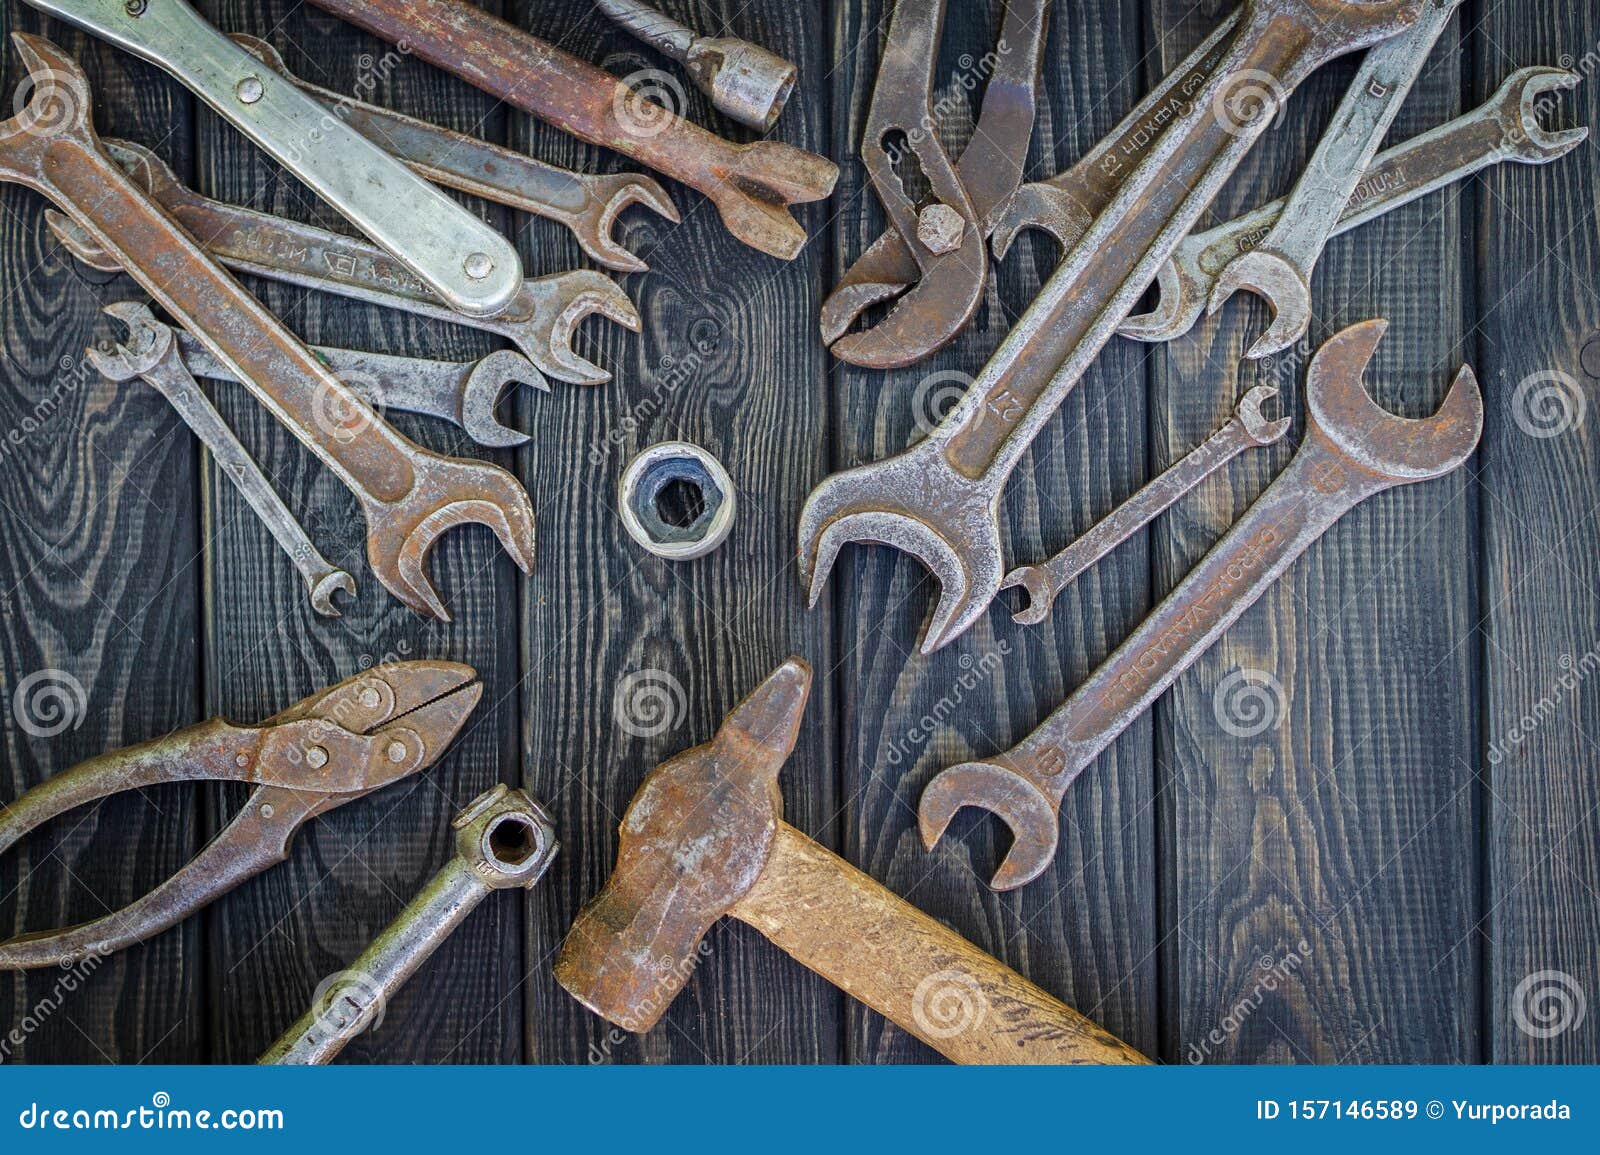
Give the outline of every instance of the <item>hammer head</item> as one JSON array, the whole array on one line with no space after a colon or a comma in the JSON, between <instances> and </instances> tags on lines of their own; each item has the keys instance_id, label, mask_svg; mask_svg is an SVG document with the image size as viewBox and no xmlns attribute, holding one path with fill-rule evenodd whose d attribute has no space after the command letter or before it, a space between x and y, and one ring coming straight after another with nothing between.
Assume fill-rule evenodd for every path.
<instances>
[{"instance_id":1,"label":"hammer head","mask_svg":"<svg viewBox=\"0 0 1600 1155\"><path fill-rule=\"evenodd\" d=\"M658 766L645 780L622 821L617 866L603 890L579 913L553 969L556 980L585 1006L624 1029L638 1033L650 1030L692 975L701 939L712 925L752 889L765 866L783 809L776 776L794 747L812 679L807 663L792 657L734 710L711 741Z\"/></svg>"}]
</instances>

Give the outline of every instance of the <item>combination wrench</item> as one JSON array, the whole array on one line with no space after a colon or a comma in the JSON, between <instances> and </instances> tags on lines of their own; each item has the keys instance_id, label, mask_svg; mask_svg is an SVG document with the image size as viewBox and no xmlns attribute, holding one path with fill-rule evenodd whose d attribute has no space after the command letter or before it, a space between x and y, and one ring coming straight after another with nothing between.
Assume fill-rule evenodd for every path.
<instances>
[{"instance_id":1,"label":"combination wrench","mask_svg":"<svg viewBox=\"0 0 1600 1155\"><path fill-rule=\"evenodd\" d=\"M328 617L342 616L333 599L337 591L355 597L356 587L352 575L327 561L275 491L268 479L202 390L181 357L173 330L157 321L147 306L134 301L108 305L103 311L126 328L129 336L123 343L105 342L88 349L88 360L106 379L120 384L141 378L161 394L211 453L223 475L231 481L292 562L304 583L315 612Z\"/></svg>"},{"instance_id":2,"label":"combination wrench","mask_svg":"<svg viewBox=\"0 0 1600 1155\"><path fill-rule=\"evenodd\" d=\"M1347 329L1324 346L1309 369L1306 397L1309 417L1306 436L1289 466L1203 560L1076 692L1027 738L1004 754L943 769L926 787L919 804L919 828L926 848L934 849L957 811L968 806L990 810L1010 826L1015 842L989 885L998 890L1015 889L1038 877L1053 861L1059 835L1056 811L1072 782L1244 614L1316 540L1359 503L1385 490L1442 477L1469 460L1479 441L1484 416L1482 395L1470 367L1462 370L1435 416L1419 421L1390 415L1368 396L1362 378L1388 325L1375 320Z\"/></svg>"},{"instance_id":3,"label":"combination wrench","mask_svg":"<svg viewBox=\"0 0 1600 1155\"><path fill-rule=\"evenodd\" d=\"M113 140L104 142L107 151L159 206L168 212L223 265L234 270L444 322L469 326L507 338L545 375L576 384L599 384L611 380L611 374L575 352L571 342L579 322L596 313L637 332L642 322L632 302L612 280L591 269L526 280L512 305L494 318L470 317L455 312L381 249L362 240L308 224L210 200L183 186L160 158L141 146ZM78 259L93 268L114 273L122 263L57 214L46 217L53 235Z\"/></svg>"},{"instance_id":4,"label":"combination wrench","mask_svg":"<svg viewBox=\"0 0 1600 1155\"><path fill-rule=\"evenodd\" d=\"M327 991L325 1000L314 1006L262 1055L258 1063L273 1065L326 1065L382 1015L387 1003L492 892L508 889L531 889L544 875L560 850L552 821L545 809L521 790L498 785L477 799L455 818L456 854Z\"/></svg>"},{"instance_id":5,"label":"combination wrench","mask_svg":"<svg viewBox=\"0 0 1600 1155\"><path fill-rule=\"evenodd\" d=\"M454 309L472 316L494 316L512 303L522 283L522 264L514 247L504 237L337 118L330 118L322 106L270 71L206 21L184 0L27 0L33 6L100 37L168 72L336 209Z\"/></svg>"},{"instance_id":6,"label":"combination wrench","mask_svg":"<svg viewBox=\"0 0 1600 1155\"><path fill-rule=\"evenodd\" d=\"M1056 598L1069 584L1245 451L1275 444L1287 434L1292 423L1288 417L1269 422L1260 407L1278 393L1274 386L1257 386L1239 401L1233 419L1197 448L1133 496L1066 549L1045 563L1014 569L1003 581L1000 589L1023 588L1030 603L1012 616L1017 624L1036 625L1047 619Z\"/></svg>"},{"instance_id":7,"label":"combination wrench","mask_svg":"<svg viewBox=\"0 0 1600 1155\"><path fill-rule=\"evenodd\" d=\"M65 210L96 244L128 271L178 325L193 332L285 427L319 457L357 498L367 519L367 556L376 579L399 600L418 612L449 620L449 614L426 573L427 558L440 535L457 526L476 523L490 527L517 565L527 573L533 564L534 517L530 497L510 473L491 464L437 457L399 435L342 383L277 318L216 263L184 228L152 201L104 150L91 122L92 93L84 72L71 57L44 38L18 33L12 37L27 66L30 98L14 118L0 124L0 179L29 186ZM328 413L345 414L348 426L331 427Z\"/></svg>"},{"instance_id":8,"label":"combination wrench","mask_svg":"<svg viewBox=\"0 0 1600 1155\"><path fill-rule=\"evenodd\" d=\"M1366 56L1349 91L1270 233L1256 249L1239 255L1222 272L1209 306L1214 315L1241 289L1265 298L1274 317L1268 331L1246 352L1249 359L1261 359L1293 346L1308 332L1312 319L1311 284L1314 270L1337 225L1450 19L1463 0L1430 0L1414 27L1375 48Z\"/></svg>"},{"instance_id":9,"label":"combination wrench","mask_svg":"<svg viewBox=\"0 0 1600 1155\"><path fill-rule=\"evenodd\" d=\"M230 38L345 123L426 178L441 185L558 222L571 231L584 251L600 265L625 273L646 272L648 265L612 238L618 216L632 204L645 206L676 225L682 218L658 182L639 174L581 174L551 165L530 156L327 90L296 77L278 52L264 40L237 33Z\"/></svg>"},{"instance_id":10,"label":"combination wrench","mask_svg":"<svg viewBox=\"0 0 1600 1155\"><path fill-rule=\"evenodd\" d=\"M1537 114L1539 98L1549 92L1574 89L1582 80L1578 74L1553 67L1530 67L1513 74L1487 102L1474 111L1381 154L1363 176L1335 229L1334 236L1356 229L1392 211L1502 162L1545 165L1567 155L1590 137L1587 127L1553 132L1542 127ZM1118 331L1125 337L1151 343L1171 342L1190 330L1203 316L1221 271L1240 254L1247 252L1269 234L1286 202L1279 199L1235 220L1185 239L1158 273L1159 303L1150 313L1129 318Z\"/></svg>"},{"instance_id":11,"label":"combination wrench","mask_svg":"<svg viewBox=\"0 0 1600 1155\"><path fill-rule=\"evenodd\" d=\"M854 541L888 544L911 554L931 570L943 588L920 647L933 652L969 628L994 599L1005 571L999 529L999 503L1008 479L1040 431L1088 369L1182 239L1190 232L1261 134L1270 126L1276 107L1319 65L1397 34L1413 22L1424 0L1246 0L1227 54L1179 118L1148 151L958 404L925 441L897 456L831 476L807 499L799 531L799 564L814 606L844 544Z\"/></svg>"}]
</instances>

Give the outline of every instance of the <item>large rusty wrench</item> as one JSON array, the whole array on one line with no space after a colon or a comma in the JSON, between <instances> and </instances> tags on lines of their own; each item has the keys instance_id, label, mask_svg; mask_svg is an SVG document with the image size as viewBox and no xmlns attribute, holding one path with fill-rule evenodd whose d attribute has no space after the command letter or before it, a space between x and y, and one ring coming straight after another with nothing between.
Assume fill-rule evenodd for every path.
<instances>
[{"instance_id":1,"label":"large rusty wrench","mask_svg":"<svg viewBox=\"0 0 1600 1155\"><path fill-rule=\"evenodd\" d=\"M734 710L711 741L660 765L645 779L623 818L616 869L601 892L579 914L554 965L554 978L586 1007L628 1031L649 1032L693 975L702 937L725 915L751 925L792 957L959 1064L1131 1064L1148 1062L1138 1052L783 821L778 775L795 744L811 683L810 666L792 657ZM943 1001L957 1003L960 1013L947 1017Z\"/></svg>"},{"instance_id":2,"label":"large rusty wrench","mask_svg":"<svg viewBox=\"0 0 1600 1155\"><path fill-rule=\"evenodd\" d=\"M1360 183L1450 19L1463 0L1430 0L1414 27L1370 51L1305 171L1269 235L1259 247L1236 258L1221 274L1209 306L1214 314L1242 288L1265 298L1274 317L1269 329L1246 353L1250 359L1262 359L1295 345L1309 330L1312 319L1311 281L1316 266L1345 209Z\"/></svg>"},{"instance_id":3,"label":"large rusty wrench","mask_svg":"<svg viewBox=\"0 0 1600 1155\"><path fill-rule=\"evenodd\" d=\"M392 42L406 44L411 52L517 108L586 141L616 150L701 192L713 202L730 232L747 245L788 261L798 255L808 238L786 206L826 199L832 192L839 170L831 161L788 145L767 141L738 145L703 130L632 90L616 77L463 0L313 0L320 7Z\"/></svg>"},{"instance_id":4,"label":"large rusty wrench","mask_svg":"<svg viewBox=\"0 0 1600 1155\"><path fill-rule=\"evenodd\" d=\"M917 556L941 582L941 595L921 647L930 653L966 630L995 598L1004 572L997 511L1007 480L1040 431L1088 369L1183 237L1189 233L1259 136L1266 131L1277 105L1320 63L1391 37L1413 22L1423 0L1247 0L1228 54L1194 99L1187 116L1165 132L1007 338L959 404L925 442L895 457L829 477L811 496L801 516L799 560L814 605L842 547L852 541L886 543Z\"/></svg>"},{"instance_id":5,"label":"large rusty wrench","mask_svg":"<svg viewBox=\"0 0 1600 1155\"><path fill-rule=\"evenodd\" d=\"M32 187L65 211L181 325L197 336L287 429L311 449L358 498L368 521L368 558L377 580L405 605L447 621L449 615L425 572L429 552L444 531L473 521L489 526L524 572L532 567L534 524L530 498L507 471L488 464L437 457L400 436L325 367L277 318L213 261L188 233L157 207L105 152L90 122L91 92L85 75L71 57L43 38L17 33L13 38L30 72L32 99L15 118L0 124L0 179Z\"/></svg>"},{"instance_id":6,"label":"large rusty wrench","mask_svg":"<svg viewBox=\"0 0 1600 1155\"><path fill-rule=\"evenodd\" d=\"M1292 463L1190 574L1072 696L1018 746L993 758L949 767L928 783L919 805L919 824L926 847L936 846L957 810L978 806L999 815L1013 831L1014 844L991 883L994 889L1011 890L1037 878L1053 861L1058 839L1057 810L1070 784L1244 614L1316 540L1357 504L1385 490L1441 477L1463 464L1476 449L1483 425L1483 399L1471 369L1463 369L1436 415L1423 421L1400 418L1380 408L1368 395L1362 378L1388 326L1376 320L1348 328L1325 345L1310 367L1307 386L1308 429Z\"/></svg>"},{"instance_id":7,"label":"large rusty wrench","mask_svg":"<svg viewBox=\"0 0 1600 1155\"><path fill-rule=\"evenodd\" d=\"M914 363L948 344L968 325L981 302L989 268L984 244L990 214L1014 193L1021 181L1036 115L1036 93L1046 32L1049 0L1009 0L975 132L959 163L952 166L935 133L932 75L938 53L938 20L944 5L900 1L889 31L863 147L868 173L893 225L856 262L823 304L820 321L824 341L846 362L870 368L892 368ZM935 201L926 205L911 204L891 162L884 136L899 130L931 183ZM869 331L844 335L868 307L906 294L884 321ZM915 19L916 37L903 25Z\"/></svg>"}]
</instances>

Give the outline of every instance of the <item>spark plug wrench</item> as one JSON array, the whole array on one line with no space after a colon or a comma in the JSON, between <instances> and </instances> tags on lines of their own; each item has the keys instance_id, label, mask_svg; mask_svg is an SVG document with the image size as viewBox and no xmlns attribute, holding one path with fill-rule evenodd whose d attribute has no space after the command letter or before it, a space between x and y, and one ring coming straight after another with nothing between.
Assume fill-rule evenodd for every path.
<instances>
[{"instance_id":1,"label":"spark plug wrench","mask_svg":"<svg viewBox=\"0 0 1600 1155\"><path fill-rule=\"evenodd\" d=\"M1269 235L1257 249L1240 255L1222 273L1209 307L1215 314L1242 288L1265 298L1273 312L1273 323L1246 355L1257 360L1291 347L1306 334L1312 321L1311 280L1317 263L1349 201L1360 183L1450 19L1463 0L1430 0L1413 28L1369 51L1346 97Z\"/></svg>"},{"instance_id":2,"label":"spark plug wrench","mask_svg":"<svg viewBox=\"0 0 1600 1155\"><path fill-rule=\"evenodd\" d=\"M369 1029L390 1000L488 896L500 889L531 889L545 874L559 850L552 821L544 808L522 791L499 785L480 797L455 818L456 854L330 988L326 1005L315 1005L258 1060L268 1065L319 1065L329 1063L354 1039Z\"/></svg>"},{"instance_id":3,"label":"spark plug wrench","mask_svg":"<svg viewBox=\"0 0 1600 1155\"><path fill-rule=\"evenodd\" d=\"M143 303L127 302L107 306L103 311L125 326L130 336L121 344L109 342L89 348L88 359L107 380L120 383L142 378L161 394L211 453L223 475L232 482L297 569L316 612L329 618L342 616L332 596L339 591L353 597L357 589L351 575L327 561L291 513L260 468L201 389L181 357L174 331L158 322Z\"/></svg>"},{"instance_id":4,"label":"spark plug wrench","mask_svg":"<svg viewBox=\"0 0 1600 1155\"><path fill-rule=\"evenodd\" d=\"M788 145L767 141L738 145L705 131L634 92L618 78L463 0L315 0L318 6L392 43L405 43L411 52L515 107L588 142L618 151L701 192L716 206L729 232L749 246L787 261L798 255L808 238L785 206L828 198L839 173L833 162Z\"/></svg>"},{"instance_id":5,"label":"spark plug wrench","mask_svg":"<svg viewBox=\"0 0 1600 1155\"><path fill-rule=\"evenodd\" d=\"M360 501L368 523L368 558L375 576L396 598L417 611L446 620L450 617L426 573L427 557L440 535L456 526L478 522L492 529L515 562L526 572L533 561L533 512L529 496L509 473L489 464L436 457L400 436L331 373L277 318L214 262L186 231L147 197L103 149L90 121L92 95L85 75L73 59L46 39L19 33L13 38L28 67L32 98L16 117L0 125L0 179L24 184L50 199L139 282L179 325L190 330L249 387L260 402L335 473ZM333 428L327 413L347 414L349 426Z\"/></svg>"},{"instance_id":6,"label":"spark plug wrench","mask_svg":"<svg viewBox=\"0 0 1600 1155\"><path fill-rule=\"evenodd\" d=\"M221 264L238 271L455 324L465 325L508 338L543 374L576 384L598 384L611 380L611 374L573 351L571 342L578 323L595 312L636 332L642 323L631 301L613 281L596 271L584 270L527 280L510 306L494 318L468 317L454 311L376 245L312 225L210 200L185 187L159 157L138 145L113 140L104 142L108 153ZM77 258L98 269L112 272L122 263L56 217L48 218L53 232Z\"/></svg>"},{"instance_id":7,"label":"spark plug wrench","mask_svg":"<svg viewBox=\"0 0 1600 1155\"><path fill-rule=\"evenodd\" d=\"M1362 177L1334 231L1336 237L1503 161L1543 166L1568 154L1589 138L1588 128L1550 132L1537 119L1538 98L1550 92L1575 88L1583 79L1573 71L1533 66L1514 73L1486 103L1473 111L1381 154ZM1229 223L1184 239L1158 275L1159 303L1154 311L1127 319L1118 333L1134 340L1157 343L1178 339L1202 318L1221 271L1240 254L1249 252L1269 234L1287 202L1278 199Z\"/></svg>"},{"instance_id":8,"label":"spark plug wrench","mask_svg":"<svg viewBox=\"0 0 1600 1155\"><path fill-rule=\"evenodd\" d=\"M230 38L349 126L432 182L561 223L570 230L588 255L603 266L626 273L647 271L648 265L612 239L618 215L632 204L644 205L676 225L681 219L675 207L657 182L639 174L579 174L496 145L324 89L294 76L277 50L257 37L237 34Z\"/></svg>"},{"instance_id":9,"label":"spark plug wrench","mask_svg":"<svg viewBox=\"0 0 1600 1155\"><path fill-rule=\"evenodd\" d=\"M205 20L184 0L27 0L32 6L66 21L166 70L336 209L458 311L479 317L496 315L510 305L522 282L522 265L515 249L507 240L351 128L328 116L321 106L281 78L263 70L262 65Z\"/></svg>"},{"instance_id":10,"label":"spark plug wrench","mask_svg":"<svg viewBox=\"0 0 1600 1155\"><path fill-rule=\"evenodd\" d=\"M801 516L799 551L801 571L814 605L843 545L852 541L884 543L913 554L933 572L943 588L921 646L924 653L934 651L969 628L993 600L1004 574L997 510L1006 482L1038 433L1093 362L1183 237L1189 233L1270 121L1277 106L1317 65L1380 41L1412 24L1423 0L1247 0L1228 52L1181 119L1162 135L1011 333L958 405L927 440L900 455L831 476L811 495Z\"/></svg>"},{"instance_id":11,"label":"spark plug wrench","mask_svg":"<svg viewBox=\"0 0 1600 1155\"><path fill-rule=\"evenodd\" d=\"M1275 444L1290 430L1290 419L1266 420L1260 406L1279 392L1272 386L1257 386L1240 399L1234 418L1213 436L1140 491L1065 550L1043 564L1018 568L1006 576L1000 589L1025 588L1030 604L1012 616L1018 624L1037 625L1046 619L1056 598L1069 584L1246 450Z\"/></svg>"},{"instance_id":12,"label":"spark plug wrench","mask_svg":"<svg viewBox=\"0 0 1600 1155\"><path fill-rule=\"evenodd\" d=\"M1318 538L1356 505L1385 490L1441 477L1463 464L1475 450L1483 427L1483 399L1471 369L1463 369L1434 417L1415 421L1393 416L1370 399L1362 379L1387 326L1375 320L1344 331L1323 347L1309 370L1306 396L1309 418L1306 436L1290 465L1202 561L1082 686L1033 733L1006 753L942 770L927 786L919 804L919 826L925 846L936 847L957 810L971 805L992 811L1011 828L1015 842L989 885L998 890L1015 889L1040 876L1054 859L1058 836L1057 808L1072 782L1244 614Z\"/></svg>"}]
</instances>

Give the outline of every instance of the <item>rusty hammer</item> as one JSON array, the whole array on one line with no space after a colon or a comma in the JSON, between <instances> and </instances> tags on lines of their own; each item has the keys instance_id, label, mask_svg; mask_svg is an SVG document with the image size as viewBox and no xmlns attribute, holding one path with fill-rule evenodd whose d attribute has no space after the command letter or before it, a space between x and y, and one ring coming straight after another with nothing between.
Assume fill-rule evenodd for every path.
<instances>
[{"instance_id":1,"label":"rusty hammer","mask_svg":"<svg viewBox=\"0 0 1600 1155\"><path fill-rule=\"evenodd\" d=\"M796 742L811 683L810 666L792 657L729 715L712 741L661 764L646 778L623 819L617 867L600 894L579 913L553 969L556 980L585 1006L627 1031L648 1032L692 976L702 936L725 914L753 926L786 953L957 1063L1146 1064L1146 1057L786 823L776 776Z\"/></svg>"}]
</instances>

